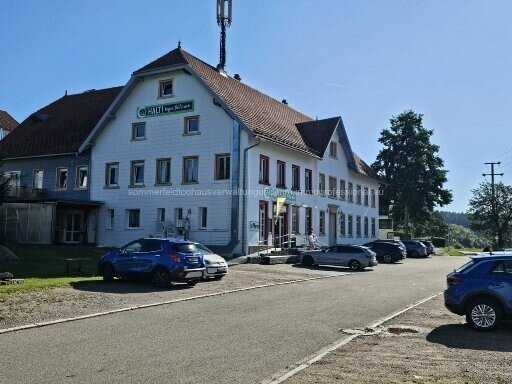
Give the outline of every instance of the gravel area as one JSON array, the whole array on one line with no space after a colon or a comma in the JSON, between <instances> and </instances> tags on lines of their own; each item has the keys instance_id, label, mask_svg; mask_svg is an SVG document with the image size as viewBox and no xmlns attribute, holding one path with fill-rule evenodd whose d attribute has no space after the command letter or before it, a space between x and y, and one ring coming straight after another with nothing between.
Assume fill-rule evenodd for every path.
<instances>
[{"instance_id":1,"label":"gravel area","mask_svg":"<svg viewBox=\"0 0 512 384\"><path fill-rule=\"evenodd\" d=\"M346 271L334 270L313 270L287 265L278 265L266 266L250 264L232 266L228 275L220 281L212 280L200 283L193 287L182 286L166 289L158 289L148 283L116 281L112 283L104 283L100 281L89 281L75 284L73 288L58 288L34 292L14 294L4 297L0 297L0 329L32 323L82 315L137 305L183 298L266 284L276 283L324 275L342 274Z\"/></svg>"},{"instance_id":2,"label":"gravel area","mask_svg":"<svg viewBox=\"0 0 512 384\"><path fill-rule=\"evenodd\" d=\"M489 333L479 333L465 325L465 319L450 313L444 308L443 299L439 297L409 311L385 324L373 334L361 336L327 356L304 371L286 381L285 384L314 383L318 384L335 383L420 383L435 384L512 383L512 325L506 324L496 331ZM345 330L347 334L353 331Z\"/></svg>"}]
</instances>

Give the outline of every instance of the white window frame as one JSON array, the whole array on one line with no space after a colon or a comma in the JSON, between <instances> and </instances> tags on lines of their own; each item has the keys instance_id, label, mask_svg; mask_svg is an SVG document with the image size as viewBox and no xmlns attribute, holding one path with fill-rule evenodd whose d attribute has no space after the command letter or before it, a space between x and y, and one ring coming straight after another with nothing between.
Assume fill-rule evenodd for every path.
<instances>
[{"instance_id":1,"label":"white window frame","mask_svg":"<svg viewBox=\"0 0 512 384\"><path fill-rule=\"evenodd\" d=\"M86 165L76 166L76 175L75 185L77 189L82 190L87 190L89 186L89 167ZM80 171L85 169L86 171L86 176L85 180L86 180L85 186L81 186L80 183Z\"/></svg>"},{"instance_id":2,"label":"white window frame","mask_svg":"<svg viewBox=\"0 0 512 384\"><path fill-rule=\"evenodd\" d=\"M301 189L301 167L297 165L293 164L292 165L292 190L296 191L300 191Z\"/></svg>"},{"instance_id":3,"label":"white window frame","mask_svg":"<svg viewBox=\"0 0 512 384\"><path fill-rule=\"evenodd\" d=\"M172 162L171 158L158 158L160 159L156 159L156 170L155 181L155 185L171 185L172 170L171 168ZM161 178L161 175L162 176L160 172L161 168L160 167L161 163L165 163L164 162L168 163L168 170L169 180L164 182Z\"/></svg>"},{"instance_id":4,"label":"white window frame","mask_svg":"<svg viewBox=\"0 0 512 384\"><path fill-rule=\"evenodd\" d=\"M174 97L174 80L173 78L169 78L167 79L163 79L159 81L158 98L169 98ZM171 94L164 94L165 85L167 84L170 83L171 85L171 90L172 90Z\"/></svg>"},{"instance_id":5,"label":"white window frame","mask_svg":"<svg viewBox=\"0 0 512 384\"><path fill-rule=\"evenodd\" d=\"M59 191L65 191L68 189L69 181L69 169L65 167L58 167L56 170L56 190ZM66 174L66 182L64 187L61 187L60 184L60 176L64 171Z\"/></svg>"},{"instance_id":6,"label":"white window frame","mask_svg":"<svg viewBox=\"0 0 512 384\"><path fill-rule=\"evenodd\" d=\"M182 183L183 184L197 184L199 181L199 157L197 156L184 156L183 159ZM188 162L194 160L196 167L195 176L196 176L195 180L193 179L189 179L187 169L188 171L187 164ZM193 171L192 174L194 173Z\"/></svg>"},{"instance_id":7,"label":"white window frame","mask_svg":"<svg viewBox=\"0 0 512 384\"><path fill-rule=\"evenodd\" d=\"M319 213L319 235L321 236L325 236L326 234L326 214L324 210L320 210Z\"/></svg>"},{"instance_id":8,"label":"white window frame","mask_svg":"<svg viewBox=\"0 0 512 384\"><path fill-rule=\"evenodd\" d=\"M331 142L330 145L329 154L332 159L337 159L337 143L335 142Z\"/></svg>"},{"instance_id":9,"label":"white window frame","mask_svg":"<svg viewBox=\"0 0 512 384\"><path fill-rule=\"evenodd\" d=\"M134 122L136 123L132 123L132 138L131 136L132 141L141 141L146 139L146 122ZM141 136L137 136L137 128L139 127L143 127L143 135Z\"/></svg>"},{"instance_id":10,"label":"white window frame","mask_svg":"<svg viewBox=\"0 0 512 384\"><path fill-rule=\"evenodd\" d=\"M126 229L140 229L142 228L141 223L141 210L139 209L126 209ZM136 212L134 211L138 211L138 226L130 226L130 216L131 212Z\"/></svg>"},{"instance_id":11,"label":"white window frame","mask_svg":"<svg viewBox=\"0 0 512 384\"><path fill-rule=\"evenodd\" d=\"M225 153L223 154L216 154L215 157L215 165L214 174L215 180L219 180L220 181L225 180L229 180L231 176L231 157L229 153ZM221 170L220 163L220 159L224 159L223 166ZM227 164L229 161L229 167Z\"/></svg>"},{"instance_id":12,"label":"white window frame","mask_svg":"<svg viewBox=\"0 0 512 384\"><path fill-rule=\"evenodd\" d=\"M207 229L208 225L208 212L207 207L199 207L199 212L198 225L199 229L203 230Z\"/></svg>"},{"instance_id":13,"label":"white window frame","mask_svg":"<svg viewBox=\"0 0 512 384\"><path fill-rule=\"evenodd\" d=\"M145 161L143 160L133 160L135 161L131 161L130 172L130 187L142 187L146 184L144 184L145 176ZM142 181L137 181L137 169L142 169Z\"/></svg>"},{"instance_id":14,"label":"white window frame","mask_svg":"<svg viewBox=\"0 0 512 384\"><path fill-rule=\"evenodd\" d=\"M184 135L195 135L200 134L200 117L199 115L196 115L192 116L186 116L184 119ZM193 131L190 130L190 125L189 123L194 120L197 120L197 130Z\"/></svg>"},{"instance_id":15,"label":"white window frame","mask_svg":"<svg viewBox=\"0 0 512 384\"><path fill-rule=\"evenodd\" d=\"M33 172L33 178L32 185L33 189L40 190L42 190L44 185L44 170L42 169L34 169ZM37 173L41 173L41 177L40 180L41 184L39 188L39 186L36 186L36 174L39 174Z\"/></svg>"},{"instance_id":16,"label":"white window frame","mask_svg":"<svg viewBox=\"0 0 512 384\"><path fill-rule=\"evenodd\" d=\"M117 162L109 162L111 163L106 163L105 170L105 187L110 188L115 188L119 187L119 163ZM111 183L111 173L112 169L116 171L116 183Z\"/></svg>"},{"instance_id":17,"label":"white window frame","mask_svg":"<svg viewBox=\"0 0 512 384\"><path fill-rule=\"evenodd\" d=\"M157 208L157 222L163 224L166 222L166 209L164 208Z\"/></svg>"}]
</instances>

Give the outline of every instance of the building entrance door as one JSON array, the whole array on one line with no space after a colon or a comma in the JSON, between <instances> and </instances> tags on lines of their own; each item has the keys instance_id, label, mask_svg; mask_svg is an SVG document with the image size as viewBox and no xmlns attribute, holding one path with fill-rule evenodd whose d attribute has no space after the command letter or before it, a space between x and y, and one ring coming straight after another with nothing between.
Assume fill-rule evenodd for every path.
<instances>
[{"instance_id":1,"label":"building entrance door","mask_svg":"<svg viewBox=\"0 0 512 384\"><path fill-rule=\"evenodd\" d=\"M288 206L284 205L280 214L277 216L277 206L275 202L273 205L273 232L274 246L281 248L289 246L289 240L288 217Z\"/></svg>"},{"instance_id":2,"label":"building entrance door","mask_svg":"<svg viewBox=\"0 0 512 384\"><path fill-rule=\"evenodd\" d=\"M77 210L71 210L63 212L63 219L62 228L63 228L61 241L64 243L74 244L83 242L84 224L84 212Z\"/></svg>"}]
</instances>

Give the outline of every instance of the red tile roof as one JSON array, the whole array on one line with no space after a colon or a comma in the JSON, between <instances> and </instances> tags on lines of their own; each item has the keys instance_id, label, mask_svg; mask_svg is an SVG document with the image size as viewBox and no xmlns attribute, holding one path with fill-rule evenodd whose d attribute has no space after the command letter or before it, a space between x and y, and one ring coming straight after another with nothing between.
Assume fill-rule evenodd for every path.
<instances>
[{"instance_id":1,"label":"red tile roof","mask_svg":"<svg viewBox=\"0 0 512 384\"><path fill-rule=\"evenodd\" d=\"M14 130L19 124L8 112L1 110L0 111L0 128L5 130L6 131L10 132Z\"/></svg>"},{"instance_id":2,"label":"red tile roof","mask_svg":"<svg viewBox=\"0 0 512 384\"><path fill-rule=\"evenodd\" d=\"M320 120L314 120L310 117L271 97L235 79L224 73L220 73L217 69L182 49L178 48L171 51L136 71L134 75L142 75L158 70L170 69L174 66L185 65L191 67L200 78L213 92L238 118L241 122L257 136L316 156L322 157L333 133L341 118L338 117ZM350 145L346 145L349 164L353 170L366 176L374 177L371 172L371 168L358 157L355 157L351 150ZM342 135L346 138L346 134Z\"/></svg>"},{"instance_id":3,"label":"red tile roof","mask_svg":"<svg viewBox=\"0 0 512 384\"><path fill-rule=\"evenodd\" d=\"M99 120L123 87L114 87L106 89L88 91L78 94L64 96L39 110L26 119L0 143L0 153L3 158L69 153L77 152L79 147L88 136Z\"/></svg>"}]
</instances>

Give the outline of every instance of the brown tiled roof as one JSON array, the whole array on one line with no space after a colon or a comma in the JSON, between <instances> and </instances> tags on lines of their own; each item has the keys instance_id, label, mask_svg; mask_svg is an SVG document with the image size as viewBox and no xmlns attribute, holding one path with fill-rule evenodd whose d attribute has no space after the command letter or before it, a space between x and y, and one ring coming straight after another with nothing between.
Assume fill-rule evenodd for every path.
<instances>
[{"instance_id":1,"label":"brown tiled roof","mask_svg":"<svg viewBox=\"0 0 512 384\"><path fill-rule=\"evenodd\" d=\"M335 128L340 125L341 118L337 117L320 120L316 120L265 94L224 73L220 73L216 68L178 47L134 72L135 76L181 65L189 66L213 92L237 117L241 122L257 136L316 156L322 157ZM343 127L342 139L347 141L344 147L349 158L349 167L356 172L372 177L371 169L358 157L352 152Z\"/></svg>"},{"instance_id":2,"label":"brown tiled roof","mask_svg":"<svg viewBox=\"0 0 512 384\"><path fill-rule=\"evenodd\" d=\"M64 96L39 110L23 121L16 129L0 142L0 153L3 158L69 153L77 152L79 147L87 137L123 87L114 87L105 89L88 91L78 94Z\"/></svg>"},{"instance_id":3,"label":"brown tiled roof","mask_svg":"<svg viewBox=\"0 0 512 384\"><path fill-rule=\"evenodd\" d=\"M0 111L0 128L10 132L14 130L19 124L8 112L1 110Z\"/></svg>"}]
</instances>

